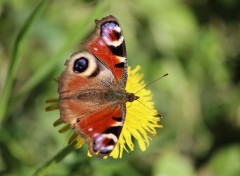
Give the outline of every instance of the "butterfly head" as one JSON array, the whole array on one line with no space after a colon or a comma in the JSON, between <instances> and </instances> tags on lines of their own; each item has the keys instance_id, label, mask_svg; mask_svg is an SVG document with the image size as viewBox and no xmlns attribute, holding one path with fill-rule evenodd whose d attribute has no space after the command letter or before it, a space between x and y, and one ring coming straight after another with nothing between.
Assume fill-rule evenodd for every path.
<instances>
[{"instance_id":1,"label":"butterfly head","mask_svg":"<svg viewBox=\"0 0 240 176\"><path fill-rule=\"evenodd\" d=\"M140 97L135 95L134 93L127 93L126 96L128 102L133 102L135 100L139 99Z\"/></svg>"}]
</instances>

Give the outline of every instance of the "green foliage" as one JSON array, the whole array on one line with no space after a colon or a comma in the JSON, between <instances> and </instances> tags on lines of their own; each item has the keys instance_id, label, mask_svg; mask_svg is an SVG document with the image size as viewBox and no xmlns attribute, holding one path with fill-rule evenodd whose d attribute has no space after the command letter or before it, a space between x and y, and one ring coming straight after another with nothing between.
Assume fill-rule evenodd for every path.
<instances>
[{"instance_id":1,"label":"green foliage","mask_svg":"<svg viewBox=\"0 0 240 176\"><path fill-rule=\"evenodd\" d=\"M15 42L14 43L11 59L9 66L7 75L8 77L5 82L1 96L0 107L0 120L2 120L2 118L6 117L7 105L9 103L9 99L12 89L14 80L15 80L22 58L22 54L23 50L26 45L26 41L30 30L33 25L33 23L40 14L45 7L48 1L44 0L46 1L42 1L28 18L18 34Z\"/></svg>"},{"instance_id":2,"label":"green foliage","mask_svg":"<svg viewBox=\"0 0 240 176\"><path fill-rule=\"evenodd\" d=\"M62 1L34 1L26 0L18 1L10 0L0 2L0 132L0 175L69 175L93 175L98 176L105 175L152 175L156 176L167 175L224 175L235 176L240 175L240 97L240 84L239 13L240 4L237 0L205 1L152 0L118 1ZM157 137L152 140L146 153L139 151L136 144L136 151L123 154L123 159L116 160L110 159L89 158L86 154L86 146L82 149L72 151L70 147L66 147L66 143L69 133L65 136L58 133L52 125L55 120L59 118L59 112L45 112L45 100L57 96L57 84L51 79L59 76L63 69L65 60L74 52L82 50L81 43L94 29L94 19L99 19L110 14L116 16L119 20L123 29L127 47L129 66L140 65L145 76L145 81L149 82L168 72L169 76L148 87L153 91L156 106L163 118L161 122L165 127L159 130Z\"/></svg>"}]
</instances>

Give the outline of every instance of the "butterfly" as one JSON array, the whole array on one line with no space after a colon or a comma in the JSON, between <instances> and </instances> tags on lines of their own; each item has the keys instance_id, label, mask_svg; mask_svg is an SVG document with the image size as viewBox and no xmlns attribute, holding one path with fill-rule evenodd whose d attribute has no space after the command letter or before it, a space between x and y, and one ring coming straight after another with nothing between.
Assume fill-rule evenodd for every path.
<instances>
[{"instance_id":1,"label":"butterfly","mask_svg":"<svg viewBox=\"0 0 240 176\"><path fill-rule=\"evenodd\" d=\"M123 127L126 115L126 102L132 102L140 98L133 93L130 93L125 90L128 74L128 66L125 42L122 30L116 17L110 15L100 20L96 20L96 27L93 33L83 44L87 49L88 51L77 52L71 55L69 60L67 60L65 64L66 68L61 75L59 79L59 86L58 90L59 94L59 99L60 119L64 122L69 123L75 131L75 133L80 135L88 145L88 149L91 154L101 157L108 156L113 150L117 143Z\"/></svg>"}]
</instances>

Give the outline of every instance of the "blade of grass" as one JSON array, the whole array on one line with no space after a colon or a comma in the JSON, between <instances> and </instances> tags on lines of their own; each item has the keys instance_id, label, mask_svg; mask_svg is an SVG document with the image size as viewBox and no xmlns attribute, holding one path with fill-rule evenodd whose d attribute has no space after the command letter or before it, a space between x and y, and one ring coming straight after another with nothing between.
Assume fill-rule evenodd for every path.
<instances>
[{"instance_id":1,"label":"blade of grass","mask_svg":"<svg viewBox=\"0 0 240 176\"><path fill-rule=\"evenodd\" d=\"M29 34L34 23L44 10L49 0L42 0L39 4L33 11L21 29L14 43L11 59L8 71L7 76L0 99L0 124L2 120L2 119L6 117L8 115L6 114L8 107L10 98L13 85L17 73L19 68L19 66L22 60L22 54L26 45Z\"/></svg>"},{"instance_id":2,"label":"blade of grass","mask_svg":"<svg viewBox=\"0 0 240 176\"><path fill-rule=\"evenodd\" d=\"M91 24L96 17L102 16L108 7L108 0L107 3L101 3L101 5L96 5L96 7L85 21L80 22L71 33L69 36L62 49L60 49L58 53L54 56L48 60L48 64L45 64L40 67L31 77L17 94L14 100L16 103L16 99L20 98L21 97L25 94L30 91L35 87L45 78L53 71L60 59L65 58L66 54L69 50L69 49L75 45L84 38L89 30L88 26Z\"/></svg>"}]
</instances>

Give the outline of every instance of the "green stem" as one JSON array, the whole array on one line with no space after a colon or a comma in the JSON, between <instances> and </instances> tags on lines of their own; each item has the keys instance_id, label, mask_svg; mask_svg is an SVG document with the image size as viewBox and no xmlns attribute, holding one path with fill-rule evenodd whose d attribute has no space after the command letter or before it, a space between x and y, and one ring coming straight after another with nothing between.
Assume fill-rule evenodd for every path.
<instances>
[{"instance_id":1,"label":"green stem","mask_svg":"<svg viewBox=\"0 0 240 176\"><path fill-rule=\"evenodd\" d=\"M47 175L50 170L54 167L54 165L60 162L70 153L75 150L74 147L75 144L71 144L73 145L68 145L64 148L57 154L51 159L44 164L43 166L36 170L34 174L32 175L35 176L42 176Z\"/></svg>"}]
</instances>

